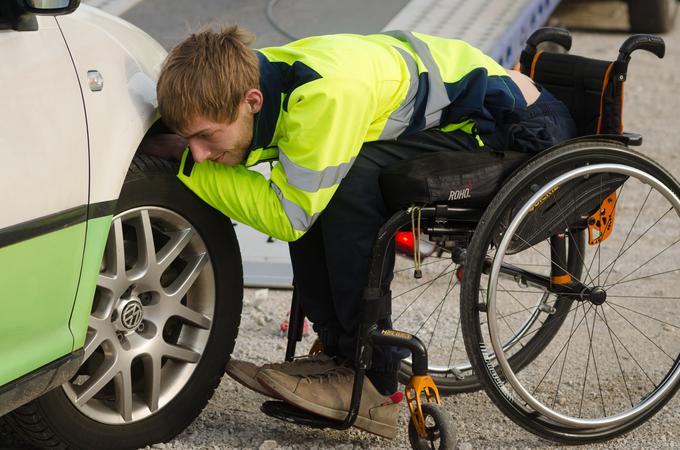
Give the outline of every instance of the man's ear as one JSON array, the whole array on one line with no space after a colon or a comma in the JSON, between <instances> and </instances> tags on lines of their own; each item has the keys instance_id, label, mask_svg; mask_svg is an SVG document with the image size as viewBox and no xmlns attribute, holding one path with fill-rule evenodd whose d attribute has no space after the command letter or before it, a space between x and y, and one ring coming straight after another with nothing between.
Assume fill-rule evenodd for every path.
<instances>
[{"instance_id":1,"label":"man's ear","mask_svg":"<svg viewBox=\"0 0 680 450\"><path fill-rule=\"evenodd\" d=\"M262 107L264 99L261 91L257 89L253 88L245 92L245 97L244 101L249 105L250 111L252 113L256 113L260 111Z\"/></svg>"}]
</instances>

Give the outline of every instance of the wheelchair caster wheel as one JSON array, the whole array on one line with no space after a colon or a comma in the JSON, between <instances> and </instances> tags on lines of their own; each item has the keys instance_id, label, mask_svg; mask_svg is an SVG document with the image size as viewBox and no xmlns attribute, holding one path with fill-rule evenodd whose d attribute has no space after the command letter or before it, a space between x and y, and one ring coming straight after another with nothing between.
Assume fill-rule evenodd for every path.
<instances>
[{"instance_id":1,"label":"wheelchair caster wheel","mask_svg":"<svg viewBox=\"0 0 680 450\"><path fill-rule=\"evenodd\" d=\"M413 449L418 450L428 450L432 449L449 450L454 450L457 446L457 440L455 428L451 416L439 405L432 403L423 403L421 406L425 424L426 439L420 436L413 421L409 421L408 434L410 443Z\"/></svg>"}]
</instances>

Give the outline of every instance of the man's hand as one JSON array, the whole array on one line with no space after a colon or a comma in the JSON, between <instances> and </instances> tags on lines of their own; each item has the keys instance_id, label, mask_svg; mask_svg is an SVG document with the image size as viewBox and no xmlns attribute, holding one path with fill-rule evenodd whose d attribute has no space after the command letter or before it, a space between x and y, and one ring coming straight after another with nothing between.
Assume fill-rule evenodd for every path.
<instances>
[{"instance_id":1,"label":"man's hand","mask_svg":"<svg viewBox=\"0 0 680 450\"><path fill-rule=\"evenodd\" d=\"M159 157L165 159L175 160L179 161L187 145L187 140L177 134L167 133L161 133L157 134L153 134L145 137L140 144L138 151L150 155Z\"/></svg>"}]
</instances>

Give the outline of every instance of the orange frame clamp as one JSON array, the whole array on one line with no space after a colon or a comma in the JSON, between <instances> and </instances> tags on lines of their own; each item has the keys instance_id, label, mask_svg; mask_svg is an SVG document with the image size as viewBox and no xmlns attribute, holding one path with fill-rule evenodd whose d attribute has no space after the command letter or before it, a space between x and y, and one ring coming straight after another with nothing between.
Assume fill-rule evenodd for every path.
<instances>
[{"instance_id":1,"label":"orange frame clamp","mask_svg":"<svg viewBox=\"0 0 680 450\"><path fill-rule=\"evenodd\" d=\"M615 210L617 198L616 192L612 192L609 196L606 197L596 212L588 218L588 223L589 245L595 245L600 243L608 238L613 230ZM598 231L598 235L594 236L594 231Z\"/></svg>"},{"instance_id":2,"label":"orange frame clamp","mask_svg":"<svg viewBox=\"0 0 680 450\"><path fill-rule=\"evenodd\" d=\"M426 399L429 403L434 402L439 405L442 403L436 386L430 375L418 376L413 375L405 388L405 395L412 420L419 435L423 438L427 438L425 420L422 411L421 392L424 391Z\"/></svg>"}]
</instances>

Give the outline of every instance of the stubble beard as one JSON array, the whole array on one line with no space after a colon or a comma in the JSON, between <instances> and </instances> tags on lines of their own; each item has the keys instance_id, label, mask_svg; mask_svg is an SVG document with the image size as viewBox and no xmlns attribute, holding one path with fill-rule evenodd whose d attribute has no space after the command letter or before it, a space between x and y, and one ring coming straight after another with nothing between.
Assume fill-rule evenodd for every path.
<instances>
[{"instance_id":1,"label":"stubble beard","mask_svg":"<svg viewBox=\"0 0 680 450\"><path fill-rule=\"evenodd\" d=\"M241 134L241 139L239 139L239 145L237 149L237 154L239 158L239 163L245 162L250 147L254 138L253 133L254 115L248 114L245 120L244 127Z\"/></svg>"}]
</instances>

